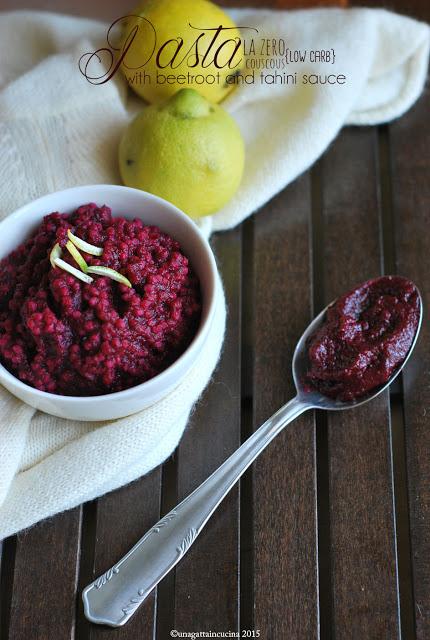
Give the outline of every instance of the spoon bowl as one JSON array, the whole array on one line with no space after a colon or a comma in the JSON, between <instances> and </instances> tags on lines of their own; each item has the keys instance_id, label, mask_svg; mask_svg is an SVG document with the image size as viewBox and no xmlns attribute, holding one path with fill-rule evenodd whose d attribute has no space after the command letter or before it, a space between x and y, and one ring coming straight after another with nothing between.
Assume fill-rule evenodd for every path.
<instances>
[{"instance_id":1,"label":"spoon bowl","mask_svg":"<svg viewBox=\"0 0 430 640\"><path fill-rule=\"evenodd\" d=\"M305 376L308 370L309 364L307 353L310 338L321 328L325 321L328 309L335 304L336 300L332 302L320 312L308 326L299 340L294 351L292 363L292 373L298 397L302 402L308 404L310 408L316 408L328 410L343 410L358 407L372 400L388 388L401 372L412 353L418 339L422 323L423 311L422 297L418 289L417 290L419 301L419 321L413 341L407 354L402 362L391 375L387 382L373 389L367 395L348 401L344 401L326 396L317 390L307 387L304 383Z\"/></svg>"}]
</instances>

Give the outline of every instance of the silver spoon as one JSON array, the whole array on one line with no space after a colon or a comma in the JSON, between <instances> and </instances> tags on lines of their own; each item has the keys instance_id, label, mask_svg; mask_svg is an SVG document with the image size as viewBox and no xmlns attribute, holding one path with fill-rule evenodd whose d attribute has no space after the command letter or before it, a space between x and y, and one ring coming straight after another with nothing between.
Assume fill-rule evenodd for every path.
<instances>
[{"instance_id":1,"label":"silver spoon","mask_svg":"<svg viewBox=\"0 0 430 640\"><path fill-rule=\"evenodd\" d=\"M328 306L312 321L298 342L294 353L292 367L297 396L282 407L255 432L211 475L185 499L151 528L121 560L83 590L84 615L92 622L117 627L126 623L153 589L187 552L219 504L245 471L273 439L282 431L284 427L301 414L310 409L342 410L357 407L380 395L397 377L411 355L417 340L422 321L422 301L419 295L420 305L419 324L411 347L401 366L395 371L387 383L357 401L345 402L329 398L316 391L305 389L302 381L307 368L307 342L324 321Z\"/></svg>"}]
</instances>

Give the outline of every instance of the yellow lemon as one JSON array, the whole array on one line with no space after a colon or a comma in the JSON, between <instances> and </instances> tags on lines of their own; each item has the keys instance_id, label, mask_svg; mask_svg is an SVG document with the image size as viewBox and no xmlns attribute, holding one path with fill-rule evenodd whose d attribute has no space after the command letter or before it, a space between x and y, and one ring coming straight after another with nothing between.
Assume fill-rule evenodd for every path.
<instances>
[{"instance_id":1,"label":"yellow lemon","mask_svg":"<svg viewBox=\"0 0 430 640\"><path fill-rule=\"evenodd\" d=\"M238 72L242 58L241 49L240 33L235 24L219 7L207 0L146 0L135 9L125 23L123 33L123 49L126 50L122 63L122 69L131 87L141 96L151 103L161 102L173 95L182 88L186 87L195 89L211 102L220 102L235 87L233 76Z\"/></svg>"},{"instance_id":2,"label":"yellow lemon","mask_svg":"<svg viewBox=\"0 0 430 640\"><path fill-rule=\"evenodd\" d=\"M119 153L120 171L124 185L141 189L162 197L171 202L193 218L213 213L222 207L233 195L239 186L244 166L244 144L237 124L223 108L208 101L193 89L183 89L162 105L152 105L145 108L128 126L120 142Z\"/></svg>"}]
</instances>

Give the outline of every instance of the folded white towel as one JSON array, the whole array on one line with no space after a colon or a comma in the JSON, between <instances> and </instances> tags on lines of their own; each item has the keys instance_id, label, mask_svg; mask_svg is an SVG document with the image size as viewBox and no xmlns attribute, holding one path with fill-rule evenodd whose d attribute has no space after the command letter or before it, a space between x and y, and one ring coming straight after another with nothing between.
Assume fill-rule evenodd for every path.
<instances>
[{"instance_id":1,"label":"folded white towel","mask_svg":"<svg viewBox=\"0 0 430 640\"><path fill-rule=\"evenodd\" d=\"M259 38L286 38L290 49L312 50L333 49L337 57L334 64L307 62L288 66L287 73L298 72L298 85L270 85L264 82L240 87L224 104L237 120L246 141L247 153L245 175L239 192L224 209L201 223L205 233L235 226L302 172L321 154L344 124L376 124L398 117L410 107L422 91L427 68L430 36L428 25L381 10L358 9L350 10L327 9L290 12L237 10L231 12L238 24L257 27ZM141 103L129 93L120 75L103 85L90 85L78 71L77 61L84 52L94 51L105 38L106 26L94 21L46 13L14 12L0 15L0 175L2 187L0 218L36 196L76 184L118 182L117 145L124 126ZM203 355L199 364L169 397L134 417L103 424L66 422L37 412L14 399L4 390L0 390L0 539L43 518L93 498L133 480L162 462L177 446L192 406L212 375L221 348L225 319L224 305L221 300L216 337ZM302 74L344 74L346 84L326 85L303 85Z\"/></svg>"}]
</instances>

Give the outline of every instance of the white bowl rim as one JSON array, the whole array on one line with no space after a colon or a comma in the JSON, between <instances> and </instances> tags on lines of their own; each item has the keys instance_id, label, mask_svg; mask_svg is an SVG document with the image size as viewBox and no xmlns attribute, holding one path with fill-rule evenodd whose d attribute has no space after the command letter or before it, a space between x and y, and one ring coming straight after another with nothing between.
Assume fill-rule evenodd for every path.
<instances>
[{"instance_id":1,"label":"white bowl rim","mask_svg":"<svg viewBox=\"0 0 430 640\"><path fill-rule=\"evenodd\" d=\"M209 301L206 314L191 342L182 354L163 371L146 381L123 390L106 394L87 396L73 396L57 394L39 390L25 383L11 373L0 362L0 385L2 377L24 391L32 393L35 397L53 401L60 401L66 404L75 404L88 405L95 401L123 399L135 394L144 387L146 392L150 394L151 388L163 384L164 380L170 376L174 368L179 367L185 358L189 356L189 352L198 350L205 339L212 323L215 314L218 296L217 291L218 282L216 262L211 247L199 228L191 218L170 202L160 197L145 191L121 185L99 183L80 185L48 193L29 202L19 208L0 221L0 237L3 225L10 222L24 214L36 204L41 204L44 200L54 196L60 197L79 190L96 189L106 189L113 192L124 191L131 191L156 202L169 209L184 221L199 239L205 251L210 267L211 280L210 284Z\"/></svg>"}]
</instances>

